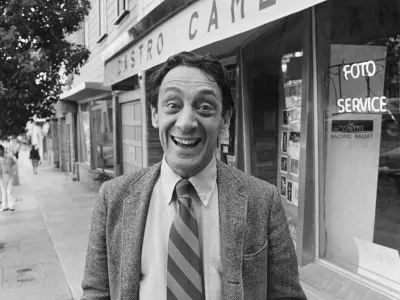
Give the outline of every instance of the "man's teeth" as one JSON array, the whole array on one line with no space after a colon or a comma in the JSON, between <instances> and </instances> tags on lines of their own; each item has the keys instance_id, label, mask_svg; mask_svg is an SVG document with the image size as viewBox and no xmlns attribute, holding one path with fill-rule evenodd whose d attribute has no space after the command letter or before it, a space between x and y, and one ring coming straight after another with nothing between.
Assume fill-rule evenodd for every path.
<instances>
[{"instance_id":1,"label":"man's teeth","mask_svg":"<svg viewBox=\"0 0 400 300\"><path fill-rule=\"evenodd\" d=\"M190 145L192 145L196 143L197 141L197 139L194 139L190 140L184 139L174 138L175 141L181 144Z\"/></svg>"}]
</instances>

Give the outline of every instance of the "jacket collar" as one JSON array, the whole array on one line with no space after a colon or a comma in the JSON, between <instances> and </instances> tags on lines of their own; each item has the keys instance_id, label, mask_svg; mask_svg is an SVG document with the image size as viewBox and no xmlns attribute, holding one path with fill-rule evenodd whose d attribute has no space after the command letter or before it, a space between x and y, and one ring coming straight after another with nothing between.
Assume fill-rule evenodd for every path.
<instances>
[{"instance_id":1,"label":"jacket collar","mask_svg":"<svg viewBox=\"0 0 400 300\"><path fill-rule=\"evenodd\" d=\"M217 179L220 223L221 243L221 255L223 271L223 287L224 295L229 294L235 294L239 297L243 294L242 273L242 258L243 250L244 228L247 211L247 198L242 193L242 185L240 181L224 163L217 161ZM159 176L160 172L161 162L154 165L132 180L130 184L130 195L123 201L122 254L121 277L121 289L122 299L132 300L138 298L141 264L141 254L146 220L153 188Z\"/></svg>"}]
</instances>

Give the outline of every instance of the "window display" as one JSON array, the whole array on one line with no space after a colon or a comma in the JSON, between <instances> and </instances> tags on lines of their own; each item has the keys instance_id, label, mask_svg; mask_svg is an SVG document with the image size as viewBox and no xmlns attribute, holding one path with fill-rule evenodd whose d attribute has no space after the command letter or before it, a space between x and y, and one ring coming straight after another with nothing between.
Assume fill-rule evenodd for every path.
<instances>
[{"instance_id":1,"label":"window display","mask_svg":"<svg viewBox=\"0 0 400 300\"><path fill-rule=\"evenodd\" d=\"M235 142L236 132L235 128L236 124L236 112L235 107L232 111L232 115L230 121L229 129L221 132L219 138L219 145L217 149L217 158L223 162L231 166L235 167L236 165ZM230 85L232 97L234 101L236 107L237 106L236 91L236 64L231 64L224 67L228 70L228 72L230 79Z\"/></svg>"},{"instance_id":2,"label":"window display","mask_svg":"<svg viewBox=\"0 0 400 300\"><path fill-rule=\"evenodd\" d=\"M245 48L244 53L248 95L251 105L251 137L250 141L251 147L251 174L277 186L287 218L289 227L295 246L297 245L297 234L299 194L299 175L301 120L303 80L302 81L303 55L303 40L301 32L304 28L300 14L282 20L275 28Z\"/></svg>"},{"instance_id":3,"label":"window display","mask_svg":"<svg viewBox=\"0 0 400 300\"><path fill-rule=\"evenodd\" d=\"M325 200L326 258L345 268L392 286L400 282L400 195L399 191L400 143L399 111L400 91L400 1L351 1L335 0L330 3L321 5L321 9L325 6L332 12L330 29L320 28L324 35L321 39L327 41L329 45L318 44L329 51L321 65L326 64L324 90L326 153Z\"/></svg>"}]
</instances>

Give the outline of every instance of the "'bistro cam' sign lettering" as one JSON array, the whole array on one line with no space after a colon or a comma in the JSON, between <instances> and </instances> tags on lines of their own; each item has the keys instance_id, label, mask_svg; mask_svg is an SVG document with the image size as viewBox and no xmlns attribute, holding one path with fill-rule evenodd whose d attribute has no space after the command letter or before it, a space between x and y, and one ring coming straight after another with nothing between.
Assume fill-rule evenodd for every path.
<instances>
[{"instance_id":1,"label":"'bistro cam' sign lettering","mask_svg":"<svg viewBox=\"0 0 400 300\"><path fill-rule=\"evenodd\" d=\"M285 0L203 0L195 2L179 13L151 31L148 35L137 43L113 58L106 60L104 85L108 86L120 81L165 61L168 57L181 51L191 51L242 33L317 4L325 0L303 0L299 1Z\"/></svg>"}]
</instances>

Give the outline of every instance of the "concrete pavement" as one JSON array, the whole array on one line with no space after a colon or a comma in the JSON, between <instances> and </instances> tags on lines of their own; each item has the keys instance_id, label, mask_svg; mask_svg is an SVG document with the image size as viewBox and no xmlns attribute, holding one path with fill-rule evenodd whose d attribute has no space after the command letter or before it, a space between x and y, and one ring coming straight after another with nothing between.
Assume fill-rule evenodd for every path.
<instances>
[{"instance_id":1,"label":"concrete pavement","mask_svg":"<svg viewBox=\"0 0 400 300\"><path fill-rule=\"evenodd\" d=\"M19 162L19 173L20 185L14 188L14 194L17 199L17 209L13 212L0 212L0 300L23 300L27 299L36 300L66 300L79 299L81 292L80 285L82 280L89 227L93 206L97 193L78 182L74 182L56 169L49 166L45 161L39 168L39 175L33 175L28 152L21 152Z\"/></svg>"},{"instance_id":2,"label":"concrete pavement","mask_svg":"<svg viewBox=\"0 0 400 300\"><path fill-rule=\"evenodd\" d=\"M88 236L92 211L97 192L91 190L79 182L75 182L55 168L50 166L45 162L39 167L38 175L33 175L28 152L22 150L19 161L19 177L20 185L14 188L14 194L17 199L17 209L13 212L0 212L0 300L77 300L81 295L81 283L83 275ZM386 300L399 298L390 295L384 296L371 289L366 285L314 262L300 270L301 281L309 300L323 299L328 300L341 299Z\"/></svg>"}]
</instances>

